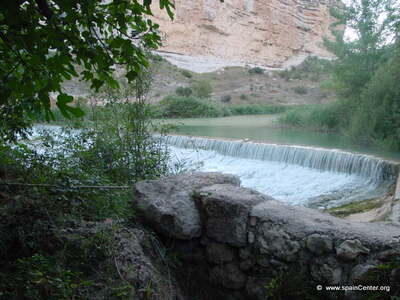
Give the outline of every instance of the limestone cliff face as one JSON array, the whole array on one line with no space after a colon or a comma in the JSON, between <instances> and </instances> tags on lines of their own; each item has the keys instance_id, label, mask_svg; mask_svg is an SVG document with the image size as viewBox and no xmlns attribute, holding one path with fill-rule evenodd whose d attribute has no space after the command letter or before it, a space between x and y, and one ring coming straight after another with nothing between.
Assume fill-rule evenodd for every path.
<instances>
[{"instance_id":1,"label":"limestone cliff face","mask_svg":"<svg viewBox=\"0 0 400 300\"><path fill-rule=\"evenodd\" d=\"M313 54L324 57L333 56L323 48L323 37L332 37L329 27L335 21L329 12L329 7L341 5L339 0L225 0L224 4L217 0L175 0L176 9L175 18L172 22L165 13L155 9L156 21L160 24L164 39L161 50L193 56L207 56L216 57L228 61L242 62L273 67L281 67L297 57Z\"/></svg>"}]
</instances>

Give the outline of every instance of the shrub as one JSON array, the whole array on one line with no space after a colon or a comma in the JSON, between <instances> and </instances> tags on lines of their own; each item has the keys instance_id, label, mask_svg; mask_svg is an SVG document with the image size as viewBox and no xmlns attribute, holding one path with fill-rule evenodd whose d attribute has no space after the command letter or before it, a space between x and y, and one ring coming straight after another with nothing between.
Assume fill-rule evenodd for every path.
<instances>
[{"instance_id":1,"label":"shrub","mask_svg":"<svg viewBox=\"0 0 400 300\"><path fill-rule=\"evenodd\" d=\"M241 94L240 97L240 99L245 100L249 99L248 98L246 94Z\"/></svg>"},{"instance_id":2,"label":"shrub","mask_svg":"<svg viewBox=\"0 0 400 300\"><path fill-rule=\"evenodd\" d=\"M229 95L224 95L221 97L221 101L225 103L232 101L231 100L231 95L227 94Z\"/></svg>"},{"instance_id":3,"label":"shrub","mask_svg":"<svg viewBox=\"0 0 400 300\"><path fill-rule=\"evenodd\" d=\"M168 96L162 100L159 105L159 108L163 117L177 118L200 117L215 117L222 116L227 114L223 109L219 107L215 104L209 101L193 97L186 97Z\"/></svg>"},{"instance_id":4,"label":"shrub","mask_svg":"<svg viewBox=\"0 0 400 300\"><path fill-rule=\"evenodd\" d=\"M282 70L284 71L279 71L278 74L278 76L286 80L287 81L289 81L291 77L291 74L289 70Z\"/></svg>"},{"instance_id":5,"label":"shrub","mask_svg":"<svg viewBox=\"0 0 400 300\"><path fill-rule=\"evenodd\" d=\"M279 118L280 123L292 126L299 127L305 127L310 128L321 131L329 131L336 130L342 125L344 112L346 109L343 102L338 101L329 103L316 105L307 105L295 107L287 111L284 115Z\"/></svg>"},{"instance_id":6,"label":"shrub","mask_svg":"<svg viewBox=\"0 0 400 300\"><path fill-rule=\"evenodd\" d=\"M254 67L250 69L248 70L250 71L248 71L250 75L257 74L264 74L264 69L263 69L259 67Z\"/></svg>"},{"instance_id":7,"label":"shrub","mask_svg":"<svg viewBox=\"0 0 400 300\"><path fill-rule=\"evenodd\" d=\"M307 88L303 86L299 86L297 87L296 87L293 89L295 93L300 94L302 95L307 94Z\"/></svg>"},{"instance_id":8,"label":"shrub","mask_svg":"<svg viewBox=\"0 0 400 300\"><path fill-rule=\"evenodd\" d=\"M212 87L209 81L205 80L199 80L192 85L192 88L196 97L201 98L210 98L212 93Z\"/></svg>"},{"instance_id":9,"label":"shrub","mask_svg":"<svg viewBox=\"0 0 400 300\"><path fill-rule=\"evenodd\" d=\"M187 77L188 78L192 78L193 76L192 72L191 72L187 70L182 70L181 72L183 76Z\"/></svg>"},{"instance_id":10,"label":"shrub","mask_svg":"<svg viewBox=\"0 0 400 300\"><path fill-rule=\"evenodd\" d=\"M177 89L176 87L175 93L180 96L188 97L192 95L193 91L190 87L178 87Z\"/></svg>"},{"instance_id":11,"label":"shrub","mask_svg":"<svg viewBox=\"0 0 400 300\"><path fill-rule=\"evenodd\" d=\"M285 106L273 105L263 105L265 106L259 105L235 105L229 107L232 114L233 115L241 115L262 114L272 114L284 112L287 108Z\"/></svg>"}]
</instances>

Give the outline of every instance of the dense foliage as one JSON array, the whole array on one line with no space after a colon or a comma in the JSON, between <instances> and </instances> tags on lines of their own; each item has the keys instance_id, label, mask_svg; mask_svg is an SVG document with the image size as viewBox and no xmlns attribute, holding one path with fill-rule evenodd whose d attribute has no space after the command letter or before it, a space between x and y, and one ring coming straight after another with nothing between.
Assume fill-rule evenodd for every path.
<instances>
[{"instance_id":1,"label":"dense foliage","mask_svg":"<svg viewBox=\"0 0 400 300\"><path fill-rule=\"evenodd\" d=\"M400 72L400 57L399 53L400 41L399 37L400 29L400 8L398 2L390 0L362 0L354 2L343 11L332 11L340 23L346 24L348 29L352 30L354 36L352 40L345 39L343 32L336 32L336 41L326 41L327 47L335 54L337 58L329 69L332 75L332 81L327 85L335 91L339 99L336 103L327 104L292 110L281 118L281 122L286 124L314 129L339 131L348 136L354 141L363 145L376 145L395 150L400 150L400 129L399 116L400 97L398 84Z\"/></svg>"},{"instance_id":2,"label":"dense foliage","mask_svg":"<svg viewBox=\"0 0 400 300\"><path fill-rule=\"evenodd\" d=\"M233 115L243 115L266 114L271 114L280 113L286 111L288 107L281 105L233 105L223 105L209 99L205 99L194 97L170 95L163 99L160 103L154 106L155 116L166 118L180 118L203 117L221 117Z\"/></svg>"},{"instance_id":3,"label":"dense foliage","mask_svg":"<svg viewBox=\"0 0 400 300\"><path fill-rule=\"evenodd\" d=\"M142 49L154 49L160 45L160 37L158 31L158 25L153 23L148 17L151 13L151 0L140 1L108 1L104 2L91 0L87 1L67 0L37 0L25 1L5 0L0 2L0 134L9 138L14 138L16 133L21 132L30 125L31 114L35 112L43 112L47 120L52 118L51 107L52 92L58 94L56 104L64 116L82 116L82 110L70 105L74 98L63 92L61 84L66 78L77 77L90 83L92 88L98 89L105 84L116 88L118 84L113 75L117 66L124 66L126 79L133 81L142 68L149 64ZM173 5L169 0L159 0L160 7L165 8L171 17Z\"/></svg>"},{"instance_id":4,"label":"dense foliage","mask_svg":"<svg viewBox=\"0 0 400 300\"><path fill-rule=\"evenodd\" d=\"M131 204L132 199L131 184L139 180L158 177L168 172L168 153L157 138L151 137L154 128L146 98L150 80L148 72L141 72L134 82L121 81L119 89L105 88L93 96L92 102L102 102L102 106L94 106L85 109L86 115L77 122L69 123L80 127L76 128L53 127L41 133L37 125L34 129L34 138L16 143L0 143L0 299L130 299L133 288L118 275L118 271L110 261L111 250L108 242L113 236L113 228L122 228L135 222L135 211ZM63 229L81 225L87 222L96 222L97 226L105 222L112 222L113 226L106 232L89 237L77 235L73 240L66 239L59 234ZM101 290L102 296L92 296ZM131 102L132 97L138 100Z\"/></svg>"}]
</instances>

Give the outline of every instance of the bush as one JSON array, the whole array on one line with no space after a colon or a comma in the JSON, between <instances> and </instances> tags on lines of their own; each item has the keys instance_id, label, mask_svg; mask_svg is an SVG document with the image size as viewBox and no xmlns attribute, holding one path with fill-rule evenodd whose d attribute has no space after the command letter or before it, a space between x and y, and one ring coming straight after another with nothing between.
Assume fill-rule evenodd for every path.
<instances>
[{"instance_id":1,"label":"bush","mask_svg":"<svg viewBox=\"0 0 400 300\"><path fill-rule=\"evenodd\" d=\"M201 99L193 97L182 97L168 96L159 103L159 108L163 117L176 118L203 117L217 117L227 115L229 115L229 111L218 106L214 103Z\"/></svg>"},{"instance_id":2,"label":"bush","mask_svg":"<svg viewBox=\"0 0 400 300\"><path fill-rule=\"evenodd\" d=\"M209 81L205 80L201 80L196 82L192 85L193 92L194 90L194 95L199 98L210 98L212 93L212 87Z\"/></svg>"},{"instance_id":3,"label":"bush","mask_svg":"<svg viewBox=\"0 0 400 300\"><path fill-rule=\"evenodd\" d=\"M241 94L240 97L241 100L247 100L248 98L246 94Z\"/></svg>"},{"instance_id":4,"label":"bush","mask_svg":"<svg viewBox=\"0 0 400 300\"><path fill-rule=\"evenodd\" d=\"M398 44L390 60L379 68L357 98L352 100L355 104L352 110L351 121L346 131L353 140L364 145L372 144L376 144L381 147L396 150L400 150L400 92L398 84L400 76L400 44Z\"/></svg>"},{"instance_id":5,"label":"bush","mask_svg":"<svg viewBox=\"0 0 400 300\"><path fill-rule=\"evenodd\" d=\"M291 77L291 74L289 70L282 70L284 71L279 71L278 74L278 76L286 80L287 81L289 81Z\"/></svg>"},{"instance_id":6,"label":"bush","mask_svg":"<svg viewBox=\"0 0 400 300\"><path fill-rule=\"evenodd\" d=\"M224 95L221 97L221 101L225 103L226 103L231 101L231 95Z\"/></svg>"},{"instance_id":7,"label":"bush","mask_svg":"<svg viewBox=\"0 0 400 300\"><path fill-rule=\"evenodd\" d=\"M177 89L176 87L175 93L179 96L181 96L188 97L192 95L193 91L190 87L178 87Z\"/></svg>"},{"instance_id":8,"label":"bush","mask_svg":"<svg viewBox=\"0 0 400 300\"><path fill-rule=\"evenodd\" d=\"M193 76L192 72L191 72L187 70L182 70L181 72L183 76L187 77L188 78L192 78Z\"/></svg>"},{"instance_id":9,"label":"bush","mask_svg":"<svg viewBox=\"0 0 400 300\"><path fill-rule=\"evenodd\" d=\"M293 89L295 93L300 94L302 95L307 94L307 88L303 86L299 86L297 87L296 87Z\"/></svg>"},{"instance_id":10,"label":"bush","mask_svg":"<svg viewBox=\"0 0 400 300\"><path fill-rule=\"evenodd\" d=\"M303 127L310 128L315 130L326 131L338 130L344 121L343 116L346 109L343 102L338 101L325 104L315 105L306 105L292 108L279 118L280 123L292 126L299 127Z\"/></svg>"},{"instance_id":11,"label":"bush","mask_svg":"<svg viewBox=\"0 0 400 300\"><path fill-rule=\"evenodd\" d=\"M233 115L241 115L262 114L271 114L280 113L285 112L286 108L285 106L273 105L263 105L265 106L259 105L235 105L229 107L232 114Z\"/></svg>"},{"instance_id":12,"label":"bush","mask_svg":"<svg viewBox=\"0 0 400 300\"><path fill-rule=\"evenodd\" d=\"M248 70L250 71L248 71L250 75L257 74L264 74L264 69L263 69L259 67L254 67L250 69Z\"/></svg>"}]
</instances>

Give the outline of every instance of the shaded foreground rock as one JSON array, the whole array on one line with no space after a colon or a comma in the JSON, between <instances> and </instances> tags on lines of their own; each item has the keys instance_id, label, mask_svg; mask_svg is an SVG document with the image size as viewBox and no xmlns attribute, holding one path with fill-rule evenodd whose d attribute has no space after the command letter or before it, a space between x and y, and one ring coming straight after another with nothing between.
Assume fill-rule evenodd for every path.
<instances>
[{"instance_id":1,"label":"shaded foreground rock","mask_svg":"<svg viewBox=\"0 0 400 300\"><path fill-rule=\"evenodd\" d=\"M192 196L195 189L216 184L228 184L237 186L241 185L238 177L231 175L221 175L217 173L195 173L189 176L187 174L169 177L159 180L152 180L139 182L134 187L135 201L139 210L142 212L146 220L153 226L155 230L162 234L179 239L189 239L201 236L201 222L199 212L195 206Z\"/></svg>"},{"instance_id":2,"label":"shaded foreground rock","mask_svg":"<svg viewBox=\"0 0 400 300\"><path fill-rule=\"evenodd\" d=\"M186 281L196 282L198 290L180 283L186 299L264 299L270 294L279 293L283 299L293 297L299 293L310 293L317 297L337 297L341 299L366 296L365 291L351 293L324 291L326 285L351 285L363 280L364 284L392 286L391 291L384 295L400 295L400 283L397 279L400 265L399 257L400 249L400 227L381 223L356 223L337 218L309 208L289 206L252 190L240 187L235 177L210 173L203 175L198 174L173 177L157 181L149 181L137 184L135 188L139 195L138 204L145 203L140 209L157 231L165 236L172 244L171 249L182 258L182 272ZM169 222L164 222L163 215L169 215ZM314 287L321 285L324 289L320 292ZM389 266L386 270L378 267L383 264ZM179 203L184 203L184 207L178 207ZM383 277L387 281L378 283ZM189 254L196 253L195 257Z\"/></svg>"}]
</instances>

